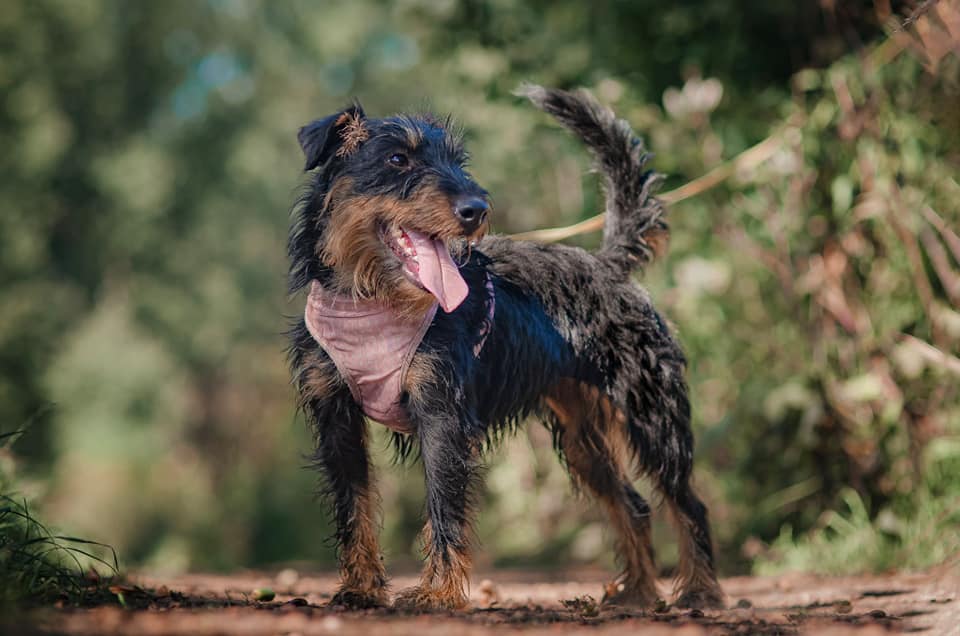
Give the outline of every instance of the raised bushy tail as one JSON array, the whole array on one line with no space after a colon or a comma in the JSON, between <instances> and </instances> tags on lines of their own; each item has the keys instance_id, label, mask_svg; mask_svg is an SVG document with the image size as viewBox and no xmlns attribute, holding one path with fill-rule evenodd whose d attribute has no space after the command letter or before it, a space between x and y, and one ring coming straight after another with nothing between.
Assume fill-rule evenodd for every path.
<instances>
[{"instance_id":1,"label":"raised bushy tail","mask_svg":"<svg viewBox=\"0 0 960 636\"><path fill-rule=\"evenodd\" d=\"M617 118L609 108L602 106L587 90L565 91L524 83L516 93L526 97L540 109L551 115L583 141L595 158L597 169L604 175L606 202L606 213L602 249L596 254L626 275L636 269L641 269L652 260L661 241L666 238L668 228L663 205L652 193L659 180L658 174L644 168L649 156L642 143L625 120Z\"/></svg>"}]
</instances>

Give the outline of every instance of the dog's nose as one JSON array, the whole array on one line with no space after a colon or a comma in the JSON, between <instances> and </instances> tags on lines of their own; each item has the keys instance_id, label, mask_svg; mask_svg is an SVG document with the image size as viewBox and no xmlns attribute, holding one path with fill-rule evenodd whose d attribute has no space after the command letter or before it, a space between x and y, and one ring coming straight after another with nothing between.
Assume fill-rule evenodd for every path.
<instances>
[{"instance_id":1,"label":"dog's nose","mask_svg":"<svg viewBox=\"0 0 960 636\"><path fill-rule=\"evenodd\" d=\"M454 205L454 213L457 218L466 232L472 232L479 228L486 218L489 208L489 206L485 200L479 197L466 197L457 200Z\"/></svg>"}]
</instances>

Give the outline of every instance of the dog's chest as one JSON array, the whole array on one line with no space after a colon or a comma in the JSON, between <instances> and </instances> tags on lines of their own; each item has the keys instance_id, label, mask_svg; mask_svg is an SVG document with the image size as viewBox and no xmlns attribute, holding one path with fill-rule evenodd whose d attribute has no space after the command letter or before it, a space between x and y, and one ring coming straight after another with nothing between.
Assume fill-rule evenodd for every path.
<instances>
[{"instance_id":1,"label":"dog's chest","mask_svg":"<svg viewBox=\"0 0 960 636\"><path fill-rule=\"evenodd\" d=\"M422 316L404 317L375 301L357 299L331 294L317 281L312 281L304 313L306 327L314 339L326 352L348 385L354 399L367 416L400 433L413 433L413 428L402 399L407 391L415 393L432 372L434 359L428 354L417 355L417 350L438 311L438 303L433 303ZM485 296L483 301L484 317L479 323L473 345L474 356L478 358L492 328L495 309L495 295L492 282L488 275L484 286Z\"/></svg>"},{"instance_id":2,"label":"dog's chest","mask_svg":"<svg viewBox=\"0 0 960 636\"><path fill-rule=\"evenodd\" d=\"M404 380L413 357L437 311L437 303L433 304L423 316L403 320L393 311L375 302L331 295L315 281L311 286L304 314L307 328L315 340L328 354L347 383L355 400L367 416L402 434L412 432L407 414L401 403Z\"/></svg>"}]
</instances>

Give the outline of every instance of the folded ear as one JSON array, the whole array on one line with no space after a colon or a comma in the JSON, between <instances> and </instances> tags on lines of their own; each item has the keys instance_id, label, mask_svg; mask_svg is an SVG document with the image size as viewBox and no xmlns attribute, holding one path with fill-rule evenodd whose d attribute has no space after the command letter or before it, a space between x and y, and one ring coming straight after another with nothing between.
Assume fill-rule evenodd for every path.
<instances>
[{"instance_id":1,"label":"folded ear","mask_svg":"<svg viewBox=\"0 0 960 636\"><path fill-rule=\"evenodd\" d=\"M355 104L337 113L310 123L300 129L298 133L298 140L305 156L305 170L309 170L325 164L332 156L344 156L353 152L368 136L365 125L365 114L359 103Z\"/></svg>"}]
</instances>

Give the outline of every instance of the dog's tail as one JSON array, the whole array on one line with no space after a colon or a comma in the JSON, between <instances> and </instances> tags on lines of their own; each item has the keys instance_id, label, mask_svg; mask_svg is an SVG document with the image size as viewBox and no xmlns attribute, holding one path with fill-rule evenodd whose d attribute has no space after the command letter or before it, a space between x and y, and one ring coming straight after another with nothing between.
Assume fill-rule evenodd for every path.
<instances>
[{"instance_id":1,"label":"dog's tail","mask_svg":"<svg viewBox=\"0 0 960 636\"><path fill-rule=\"evenodd\" d=\"M653 196L653 190L659 182L659 176L651 170L646 170L645 165L649 157L642 143L625 120L617 118L611 110L602 105L586 90L571 92L524 83L516 94L527 97L537 107L551 115L583 141L594 156L597 169L602 173L605 182L606 212L602 247L597 256L606 261L626 275L650 262L665 242L668 230L663 203Z\"/></svg>"}]
</instances>

